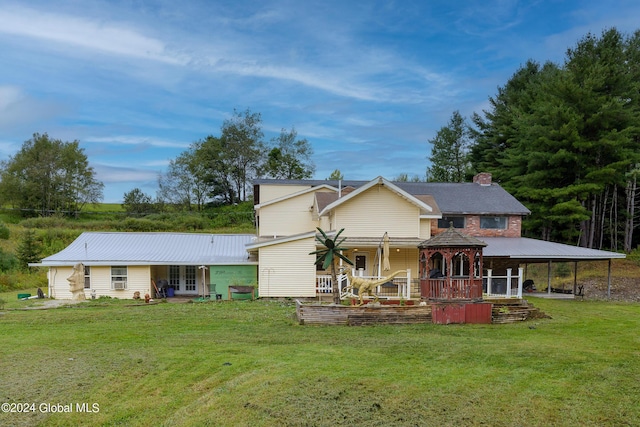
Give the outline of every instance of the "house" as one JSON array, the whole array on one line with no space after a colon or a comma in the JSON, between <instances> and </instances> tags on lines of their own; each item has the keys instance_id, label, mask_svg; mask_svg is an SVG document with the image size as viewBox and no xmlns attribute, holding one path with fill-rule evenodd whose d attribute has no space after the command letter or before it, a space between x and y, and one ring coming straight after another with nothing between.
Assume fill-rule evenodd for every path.
<instances>
[{"instance_id":1,"label":"house","mask_svg":"<svg viewBox=\"0 0 640 427\"><path fill-rule=\"evenodd\" d=\"M420 295L419 272L429 271L419 265L420 244L452 228L485 243L483 272L485 292L510 295L512 286L521 290L523 278L522 265L529 262L572 261L619 258L625 255L521 238L522 219L531 213L526 207L492 180L489 173L480 173L469 183L391 182L381 176L369 181L257 180L254 184L254 199L258 238L246 247L259 261L258 273L259 295L263 297L314 297L331 291L333 285L328 271L320 271L314 263L315 257L309 254L318 248L316 226L332 234L344 228L341 237L345 237L346 256L354 262L356 274L366 277L383 277L399 269L407 272L379 291L393 297L406 298ZM447 264L443 259L433 259L430 269L451 270L451 275L470 271L469 262L460 257Z\"/></svg>"},{"instance_id":2,"label":"house","mask_svg":"<svg viewBox=\"0 0 640 427\"><path fill-rule=\"evenodd\" d=\"M247 253L245 246L254 240L255 236L248 234L227 234L223 235L187 233L97 232L84 232L64 250L42 260L33 266L48 267L48 278L49 296L60 299L72 299L69 280L77 264L82 264L84 279L84 293L86 298L105 296L120 298L133 298L136 291L143 297L147 294L154 298L157 288L164 283L176 296L221 295L220 299L227 299L229 285L254 285L257 279L257 261Z\"/></svg>"}]
</instances>

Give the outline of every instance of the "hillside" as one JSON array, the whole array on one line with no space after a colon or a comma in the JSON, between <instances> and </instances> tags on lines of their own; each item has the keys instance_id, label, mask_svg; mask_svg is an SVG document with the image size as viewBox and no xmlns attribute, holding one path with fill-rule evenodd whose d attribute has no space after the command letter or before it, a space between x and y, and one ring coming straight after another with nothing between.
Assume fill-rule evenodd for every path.
<instances>
[{"instance_id":1,"label":"hillside","mask_svg":"<svg viewBox=\"0 0 640 427\"><path fill-rule=\"evenodd\" d=\"M611 272L611 300L640 302L640 264L635 258L635 251L625 260L613 260ZM584 300L600 300L607 299L607 283L608 261L595 261L593 262L578 262L577 287L583 286ZM552 266L552 288L565 289L573 289L574 263L557 263ZM538 264L527 266L527 278L533 279L539 292L547 288L547 264Z\"/></svg>"}]
</instances>

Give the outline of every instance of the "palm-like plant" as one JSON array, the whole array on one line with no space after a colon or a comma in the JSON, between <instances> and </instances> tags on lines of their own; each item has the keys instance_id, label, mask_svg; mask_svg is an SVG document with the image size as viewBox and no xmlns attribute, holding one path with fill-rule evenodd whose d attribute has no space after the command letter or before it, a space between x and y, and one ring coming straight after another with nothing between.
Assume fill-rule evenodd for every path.
<instances>
[{"instance_id":1,"label":"palm-like plant","mask_svg":"<svg viewBox=\"0 0 640 427\"><path fill-rule=\"evenodd\" d=\"M340 234L345 230L343 229L339 230L334 238L330 238L322 229L318 228L317 229L321 235L316 235L316 240L324 246L325 248L311 252L310 255L316 255L315 265L320 265L324 269L331 267L331 271L333 294L334 303L339 304L340 302L340 295L335 264L336 258L342 260L350 265L354 263L340 252L347 250L347 248L341 247L346 238L339 239Z\"/></svg>"}]
</instances>

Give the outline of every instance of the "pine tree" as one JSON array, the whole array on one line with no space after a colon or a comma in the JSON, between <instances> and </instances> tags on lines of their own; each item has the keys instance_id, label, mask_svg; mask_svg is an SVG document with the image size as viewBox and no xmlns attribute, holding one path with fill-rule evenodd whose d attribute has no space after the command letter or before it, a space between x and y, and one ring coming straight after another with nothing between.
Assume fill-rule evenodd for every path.
<instances>
[{"instance_id":1,"label":"pine tree","mask_svg":"<svg viewBox=\"0 0 640 427\"><path fill-rule=\"evenodd\" d=\"M432 146L431 154L429 158L431 165L427 170L428 180L438 182L464 182L469 170L470 166L468 155L470 140L469 128L465 120L457 110L452 115L452 116L447 126L443 127L439 130L434 138L428 141Z\"/></svg>"}]
</instances>

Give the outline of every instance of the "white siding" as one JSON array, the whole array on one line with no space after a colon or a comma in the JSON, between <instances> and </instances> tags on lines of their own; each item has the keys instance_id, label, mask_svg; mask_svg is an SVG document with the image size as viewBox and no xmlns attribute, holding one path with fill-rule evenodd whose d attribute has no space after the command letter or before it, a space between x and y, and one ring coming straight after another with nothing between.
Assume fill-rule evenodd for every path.
<instances>
[{"instance_id":1,"label":"white siding","mask_svg":"<svg viewBox=\"0 0 640 427\"><path fill-rule=\"evenodd\" d=\"M276 185L260 184L260 203L263 204L269 201L305 190L310 188L312 185Z\"/></svg>"},{"instance_id":2,"label":"white siding","mask_svg":"<svg viewBox=\"0 0 640 427\"><path fill-rule=\"evenodd\" d=\"M259 232L261 236L282 236L293 235L314 230L319 222L313 220L313 213L311 208L314 202L314 192L310 192L260 208L259 217Z\"/></svg>"},{"instance_id":3,"label":"white siding","mask_svg":"<svg viewBox=\"0 0 640 427\"><path fill-rule=\"evenodd\" d=\"M85 295L87 299L91 299L91 291L95 289L96 297L105 296L109 296L113 298L128 299L133 298L134 292L139 291L142 299L147 292L152 296L151 289L150 266L129 266L127 270L127 290L111 290L111 266L91 266L91 289L85 289ZM72 297L67 279L72 274L72 267L51 267L49 273L49 281L51 289L51 296L57 299L71 299Z\"/></svg>"},{"instance_id":4,"label":"white siding","mask_svg":"<svg viewBox=\"0 0 640 427\"><path fill-rule=\"evenodd\" d=\"M263 247L259 249L260 264L258 273L259 279L259 297L312 297L316 296L315 285L315 256L308 254L316 250L314 237L286 243Z\"/></svg>"},{"instance_id":5,"label":"white siding","mask_svg":"<svg viewBox=\"0 0 640 427\"><path fill-rule=\"evenodd\" d=\"M346 202L336 208L334 229L338 230L344 228L344 236L382 237L386 231L390 236L403 237L419 237L420 231L419 208L385 187L378 185L371 188L353 199Z\"/></svg>"}]
</instances>

